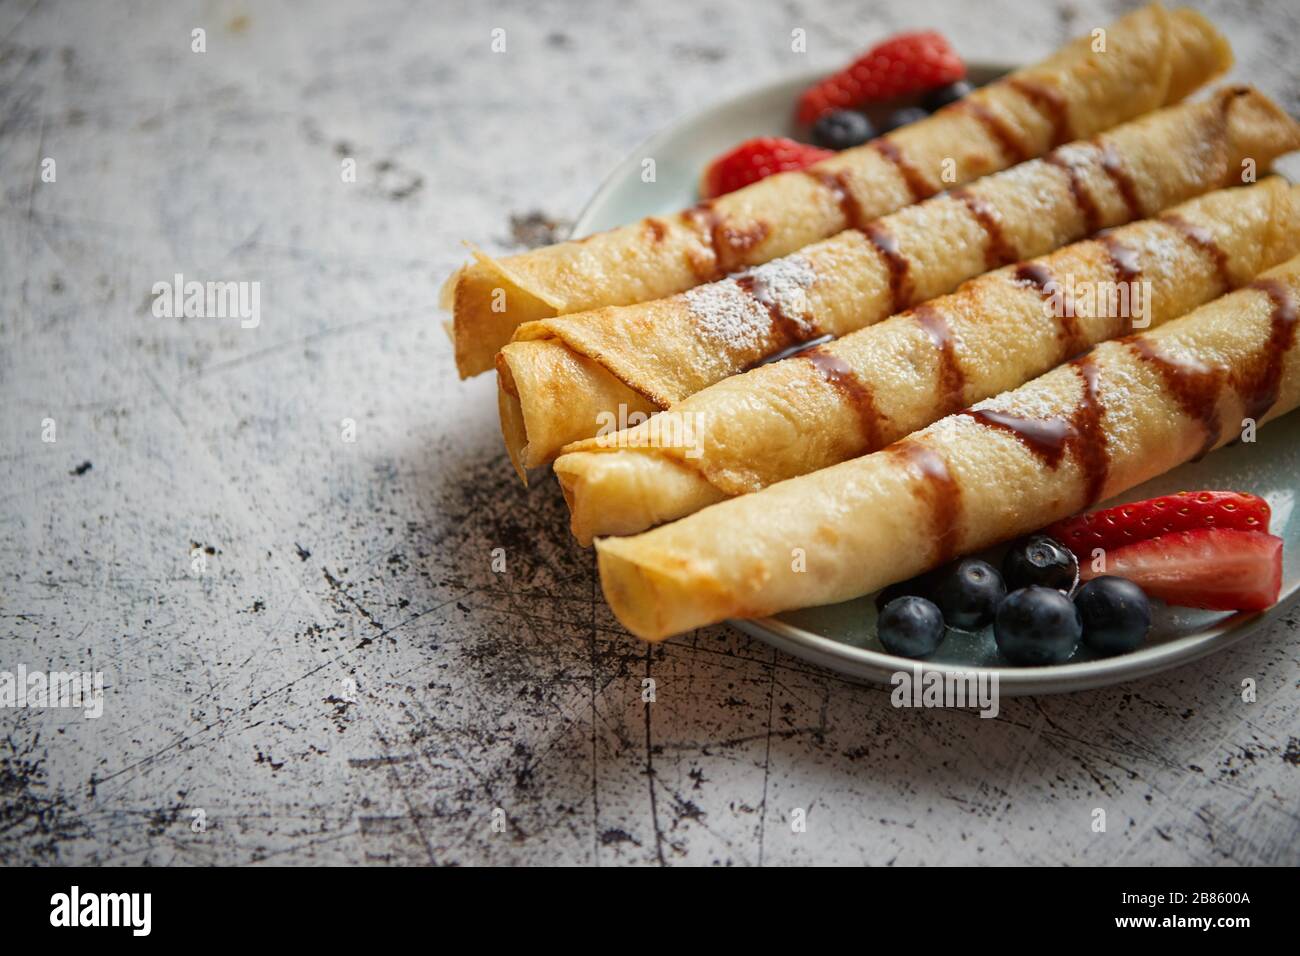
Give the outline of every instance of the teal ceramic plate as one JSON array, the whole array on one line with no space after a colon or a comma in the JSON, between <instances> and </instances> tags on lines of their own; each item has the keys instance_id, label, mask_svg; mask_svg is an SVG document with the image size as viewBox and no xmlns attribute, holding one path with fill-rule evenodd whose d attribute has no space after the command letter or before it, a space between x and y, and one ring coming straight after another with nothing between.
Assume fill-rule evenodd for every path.
<instances>
[{"instance_id":1,"label":"teal ceramic plate","mask_svg":"<svg viewBox=\"0 0 1300 956\"><path fill-rule=\"evenodd\" d=\"M1169 608L1158 609L1153 633L1140 651L1112 658L1093 658L1084 647L1069 663L1052 667L1015 667L999 656L990 631L973 634L951 632L936 654L918 665L924 670L997 673L1001 694L1051 693L1099 687L1159 672L1226 648L1273 621L1300 591L1300 529L1292 515L1300 487L1300 415L1291 414L1259 430L1257 443L1220 449L1199 463L1186 465L1131 491L1116 502L1187 489L1219 488L1249 491L1265 497L1273 508L1273 531L1285 540L1284 590L1279 605L1261 614L1226 615ZM582 236L649 216L673 212L695 203L698 176L712 158L745 138L763 135L795 135L789 120L796 97L818 74L807 74L776 82L694 114L645 142L616 168L593 197L575 225L575 235ZM859 680L886 682L899 670L910 670L917 662L887 654L875 636L875 594L851 601L782 614L772 618L731 622L739 629L789 653ZM981 64L970 69L974 82L988 82L1008 68ZM655 161L655 182L646 184L642 177L645 158Z\"/></svg>"}]
</instances>

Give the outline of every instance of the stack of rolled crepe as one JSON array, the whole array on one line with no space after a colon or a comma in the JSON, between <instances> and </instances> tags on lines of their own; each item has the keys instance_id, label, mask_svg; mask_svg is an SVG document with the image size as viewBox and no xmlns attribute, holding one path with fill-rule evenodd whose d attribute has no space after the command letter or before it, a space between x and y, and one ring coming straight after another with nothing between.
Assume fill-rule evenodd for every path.
<instances>
[{"instance_id":1,"label":"stack of rolled crepe","mask_svg":"<svg viewBox=\"0 0 1300 956\"><path fill-rule=\"evenodd\" d=\"M1062 142L1087 137L1179 99L1231 66L1231 55L1225 39L1196 12L1181 9L1171 13L1155 3L1123 17L1096 35L1079 38L1037 65L1020 70L928 118L800 172L777 175L674 216L651 218L594 236L498 260L476 252L474 260L451 277L443 288L443 305L453 310L452 330L458 368L463 378L491 369L495 355L523 321L666 297L744 267L760 264L934 194L1043 153Z\"/></svg>"},{"instance_id":2,"label":"stack of rolled crepe","mask_svg":"<svg viewBox=\"0 0 1300 956\"><path fill-rule=\"evenodd\" d=\"M1205 100L1170 107L1117 128L1094 141L1074 143L1030 161L809 246L796 253L678 295L643 304L605 308L526 323L497 357L501 418L507 446L519 475L554 458L564 445L596 435L607 421L663 409L796 343L826 335L840 336L874 323L911 304L942 294L989 268L1040 254L1095 231L1140 218L1241 177L1243 169L1259 168L1300 144L1296 124L1263 95L1251 88L1229 88Z\"/></svg>"},{"instance_id":3,"label":"stack of rolled crepe","mask_svg":"<svg viewBox=\"0 0 1300 956\"><path fill-rule=\"evenodd\" d=\"M620 621L636 635L652 640L731 617L751 617L849 599L917 574L962 554L1026 533L1143 482L1237 437L1244 420L1262 424L1300 405L1300 350L1296 346L1297 304L1300 300L1300 258L1295 258L1242 288L1149 332L1105 344L1027 384L936 422L883 450L722 503L641 535L596 541L603 592Z\"/></svg>"},{"instance_id":4,"label":"stack of rolled crepe","mask_svg":"<svg viewBox=\"0 0 1300 956\"><path fill-rule=\"evenodd\" d=\"M712 385L639 426L580 443L557 460L555 468L571 510L573 531L584 545L597 535L635 533L717 502L874 451L963 407L1023 383L1098 342L1127 333L1131 324L1155 326L1185 313L1300 252L1300 191L1277 176L1255 185L1222 190L1185 203L1158 218L1135 223L1031 261L985 274L957 291L838 340Z\"/></svg>"}]
</instances>

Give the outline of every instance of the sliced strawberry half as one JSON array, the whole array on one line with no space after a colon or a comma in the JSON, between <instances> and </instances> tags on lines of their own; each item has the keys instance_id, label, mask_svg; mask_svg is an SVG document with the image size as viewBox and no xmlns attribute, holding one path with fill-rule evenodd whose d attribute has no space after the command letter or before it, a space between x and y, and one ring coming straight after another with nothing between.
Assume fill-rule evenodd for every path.
<instances>
[{"instance_id":1,"label":"sliced strawberry half","mask_svg":"<svg viewBox=\"0 0 1300 956\"><path fill-rule=\"evenodd\" d=\"M1173 605L1214 610L1262 610L1276 603L1281 590L1283 542L1280 538L1262 532L1215 528L1176 532L1141 541L1107 552L1104 570L1094 571L1091 561L1080 564L1083 582L1106 573L1126 578L1141 586L1146 593Z\"/></svg>"},{"instance_id":2,"label":"sliced strawberry half","mask_svg":"<svg viewBox=\"0 0 1300 956\"><path fill-rule=\"evenodd\" d=\"M1109 551L1143 540L1177 531L1216 528L1268 532L1271 513L1268 503L1260 497L1242 492L1208 490L1182 492L1109 508L1063 520L1049 527L1045 533L1065 545L1083 562L1089 559L1093 550L1099 548Z\"/></svg>"},{"instance_id":3,"label":"sliced strawberry half","mask_svg":"<svg viewBox=\"0 0 1300 956\"><path fill-rule=\"evenodd\" d=\"M775 173L802 169L836 154L832 151L778 137L766 137L747 140L713 160L705 171L700 184L702 198L709 199L740 189Z\"/></svg>"}]
</instances>

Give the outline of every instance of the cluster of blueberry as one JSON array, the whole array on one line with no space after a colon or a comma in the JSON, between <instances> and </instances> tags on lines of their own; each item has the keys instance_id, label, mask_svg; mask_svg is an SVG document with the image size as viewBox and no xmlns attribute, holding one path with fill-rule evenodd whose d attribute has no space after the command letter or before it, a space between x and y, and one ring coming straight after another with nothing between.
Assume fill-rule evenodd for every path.
<instances>
[{"instance_id":1,"label":"cluster of blueberry","mask_svg":"<svg viewBox=\"0 0 1300 956\"><path fill-rule=\"evenodd\" d=\"M1134 650L1143 642L1151 627L1151 606L1141 587L1127 579L1110 575L1097 577L1080 586L1077 557L1052 537L1037 534L1014 544L1006 554L1001 573L986 561L970 557L932 573L889 587L882 595L883 608L878 618L878 636L888 651L905 657L926 657L938 648L949 628L973 632L992 624L999 651L1012 663L1031 666L1064 663L1083 642L1098 653L1113 654Z\"/></svg>"},{"instance_id":2,"label":"cluster of blueberry","mask_svg":"<svg viewBox=\"0 0 1300 956\"><path fill-rule=\"evenodd\" d=\"M926 117L933 112L962 98L972 90L971 85L964 79L927 92L923 95L919 105L901 107L891 112L881 124L874 124L865 113L851 109L834 110L823 115L812 125L811 134L814 143L820 147L838 151L858 146L875 137Z\"/></svg>"}]
</instances>

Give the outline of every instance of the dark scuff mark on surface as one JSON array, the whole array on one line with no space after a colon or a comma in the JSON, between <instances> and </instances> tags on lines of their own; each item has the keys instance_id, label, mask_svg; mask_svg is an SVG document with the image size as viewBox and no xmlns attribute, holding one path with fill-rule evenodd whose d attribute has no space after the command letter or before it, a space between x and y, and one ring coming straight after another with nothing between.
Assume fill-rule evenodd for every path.
<instances>
[{"instance_id":1,"label":"dark scuff mark on surface","mask_svg":"<svg viewBox=\"0 0 1300 956\"><path fill-rule=\"evenodd\" d=\"M629 843L639 848L642 844L631 835L625 831L619 828L611 828L604 831L600 834L600 842L602 846L611 846L625 843Z\"/></svg>"},{"instance_id":2,"label":"dark scuff mark on surface","mask_svg":"<svg viewBox=\"0 0 1300 956\"><path fill-rule=\"evenodd\" d=\"M417 193L424 187L424 177L414 171L401 166L391 159L381 159L374 164L379 189L382 195L391 200L402 201Z\"/></svg>"},{"instance_id":3,"label":"dark scuff mark on surface","mask_svg":"<svg viewBox=\"0 0 1300 956\"><path fill-rule=\"evenodd\" d=\"M22 747L12 736L6 737L0 749L0 835L4 842L0 846L0 858L6 858L9 852L4 845L22 846L29 859L45 862L59 862L61 843L89 838L89 828L73 814L61 796L48 794L48 776L44 767L44 757L36 757L36 751L40 738L38 734Z\"/></svg>"},{"instance_id":4,"label":"dark scuff mark on surface","mask_svg":"<svg viewBox=\"0 0 1300 956\"><path fill-rule=\"evenodd\" d=\"M522 214L511 214L509 218L510 226L510 244L526 249L531 249L553 244L567 239L571 233L572 222L566 219L554 218L539 210L535 210Z\"/></svg>"},{"instance_id":5,"label":"dark scuff mark on surface","mask_svg":"<svg viewBox=\"0 0 1300 956\"><path fill-rule=\"evenodd\" d=\"M383 624L364 606L352 596L342 582L331 573L328 568L323 568L322 572L325 579L331 588L343 598L363 616L367 622L380 631L384 630ZM366 639L362 645L370 643L370 639Z\"/></svg>"}]
</instances>

